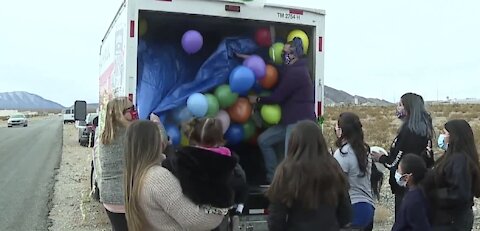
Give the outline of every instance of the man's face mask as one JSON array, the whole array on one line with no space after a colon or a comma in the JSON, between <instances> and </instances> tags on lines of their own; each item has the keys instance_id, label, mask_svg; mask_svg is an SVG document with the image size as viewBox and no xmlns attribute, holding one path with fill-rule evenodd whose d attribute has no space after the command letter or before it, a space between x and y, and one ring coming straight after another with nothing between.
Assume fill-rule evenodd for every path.
<instances>
[{"instance_id":1,"label":"man's face mask","mask_svg":"<svg viewBox=\"0 0 480 231\"><path fill-rule=\"evenodd\" d=\"M447 143L448 136L444 134L440 134L438 138L438 139L437 143L439 148L441 148L441 149L446 151L448 148L448 141Z\"/></svg>"},{"instance_id":2,"label":"man's face mask","mask_svg":"<svg viewBox=\"0 0 480 231\"><path fill-rule=\"evenodd\" d=\"M282 54L282 56L284 64L289 65L293 63L293 62L296 58L293 48L287 45L283 51Z\"/></svg>"}]
</instances>

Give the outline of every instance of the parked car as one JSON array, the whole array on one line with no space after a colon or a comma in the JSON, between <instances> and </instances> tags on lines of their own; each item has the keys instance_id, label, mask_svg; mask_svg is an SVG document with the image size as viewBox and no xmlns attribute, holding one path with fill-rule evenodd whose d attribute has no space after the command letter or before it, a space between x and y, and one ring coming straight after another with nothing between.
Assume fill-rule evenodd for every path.
<instances>
[{"instance_id":1,"label":"parked car","mask_svg":"<svg viewBox=\"0 0 480 231\"><path fill-rule=\"evenodd\" d=\"M89 113L86 118L85 125L86 126L79 126L79 141L80 145L88 147L93 147L95 138L95 132L96 128L98 125L98 114L96 113Z\"/></svg>"},{"instance_id":2,"label":"parked car","mask_svg":"<svg viewBox=\"0 0 480 231\"><path fill-rule=\"evenodd\" d=\"M24 114L15 114L10 116L7 123L8 123L8 127L19 126L27 127L28 125L28 120Z\"/></svg>"},{"instance_id":3,"label":"parked car","mask_svg":"<svg viewBox=\"0 0 480 231\"><path fill-rule=\"evenodd\" d=\"M72 108L70 109L65 109L62 111L63 117L63 123L65 124L69 123L73 123L75 122L74 115L74 109Z\"/></svg>"}]
</instances>

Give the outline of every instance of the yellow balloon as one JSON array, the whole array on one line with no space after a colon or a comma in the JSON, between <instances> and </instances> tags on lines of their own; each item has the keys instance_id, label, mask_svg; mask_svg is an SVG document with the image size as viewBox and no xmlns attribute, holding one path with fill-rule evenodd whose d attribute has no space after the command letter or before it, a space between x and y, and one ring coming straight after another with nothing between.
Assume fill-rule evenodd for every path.
<instances>
[{"instance_id":1,"label":"yellow balloon","mask_svg":"<svg viewBox=\"0 0 480 231\"><path fill-rule=\"evenodd\" d=\"M185 134L182 134L181 139L181 146L187 146L189 145L189 141Z\"/></svg>"},{"instance_id":2,"label":"yellow balloon","mask_svg":"<svg viewBox=\"0 0 480 231\"><path fill-rule=\"evenodd\" d=\"M147 19L140 19L139 22L139 27L138 32L140 37L141 37L146 34L148 28L148 24L146 20Z\"/></svg>"},{"instance_id":3,"label":"yellow balloon","mask_svg":"<svg viewBox=\"0 0 480 231\"><path fill-rule=\"evenodd\" d=\"M308 49L309 45L309 39L307 35L304 31L296 29L297 30L292 30L288 35L287 40L288 42L292 41L295 37L297 37L301 39L303 44L304 54L307 54Z\"/></svg>"}]
</instances>

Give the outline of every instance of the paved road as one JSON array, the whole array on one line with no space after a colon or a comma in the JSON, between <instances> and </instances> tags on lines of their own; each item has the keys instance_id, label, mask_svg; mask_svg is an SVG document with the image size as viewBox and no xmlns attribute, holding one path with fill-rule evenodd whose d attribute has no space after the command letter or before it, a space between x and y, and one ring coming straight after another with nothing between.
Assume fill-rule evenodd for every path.
<instances>
[{"instance_id":1,"label":"paved road","mask_svg":"<svg viewBox=\"0 0 480 231\"><path fill-rule=\"evenodd\" d=\"M29 126L25 128L21 127L8 128L2 124L0 130L0 230L47 230L48 223L49 202L53 196L54 176L55 172L59 165L62 149L62 121L58 118L51 118L43 120L31 120Z\"/></svg>"}]
</instances>

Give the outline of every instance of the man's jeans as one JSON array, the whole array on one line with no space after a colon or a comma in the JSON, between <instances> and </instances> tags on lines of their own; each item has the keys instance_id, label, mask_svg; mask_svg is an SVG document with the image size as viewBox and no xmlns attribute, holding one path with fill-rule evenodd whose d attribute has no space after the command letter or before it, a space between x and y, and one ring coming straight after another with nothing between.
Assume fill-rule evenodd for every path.
<instances>
[{"instance_id":1,"label":"man's jeans","mask_svg":"<svg viewBox=\"0 0 480 231\"><path fill-rule=\"evenodd\" d=\"M290 135L293 128L295 124L287 125L276 125L269 128L262 133L258 138L258 143L263 155L266 171L266 176L268 183L271 183L278 163L277 155L275 151L275 145L279 144L280 142L284 141L285 145L285 152L282 156L284 159L288 150L288 144Z\"/></svg>"}]
</instances>

